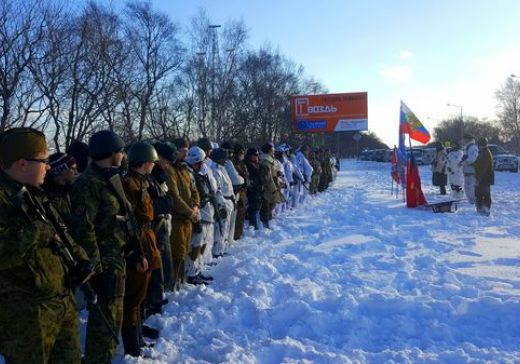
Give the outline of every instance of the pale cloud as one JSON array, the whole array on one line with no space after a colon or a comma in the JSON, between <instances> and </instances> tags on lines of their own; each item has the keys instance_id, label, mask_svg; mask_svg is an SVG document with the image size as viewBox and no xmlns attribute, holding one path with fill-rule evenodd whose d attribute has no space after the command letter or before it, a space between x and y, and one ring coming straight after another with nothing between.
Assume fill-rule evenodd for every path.
<instances>
[{"instance_id":1,"label":"pale cloud","mask_svg":"<svg viewBox=\"0 0 520 364\"><path fill-rule=\"evenodd\" d=\"M478 57L468 62L469 75L459 78L451 78L441 85L434 87L422 84L415 84L411 81L407 83L405 88L400 85L399 92L394 95L386 95L381 98L369 95L369 129L373 131L390 146L397 143L398 114L399 100L402 99L412 110L431 132L436 125L442 120L459 116L460 110L446 105L450 103L462 106L464 117L473 116L481 119L496 120L496 104L495 91L503 85L507 78L512 74L520 75L520 47L515 46L504 50L498 53ZM401 69L403 67L383 67L381 74L387 79L406 79L408 71Z\"/></svg>"},{"instance_id":2,"label":"pale cloud","mask_svg":"<svg viewBox=\"0 0 520 364\"><path fill-rule=\"evenodd\" d=\"M383 66L380 73L383 78L388 80L401 82L410 80L412 72L411 66L404 65L402 66Z\"/></svg>"},{"instance_id":3,"label":"pale cloud","mask_svg":"<svg viewBox=\"0 0 520 364\"><path fill-rule=\"evenodd\" d=\"M413 58L413 53L410 51L408 50L404 50L400 52L399 56L401 60L409 60Z\"/></svg>"}]
</instances>

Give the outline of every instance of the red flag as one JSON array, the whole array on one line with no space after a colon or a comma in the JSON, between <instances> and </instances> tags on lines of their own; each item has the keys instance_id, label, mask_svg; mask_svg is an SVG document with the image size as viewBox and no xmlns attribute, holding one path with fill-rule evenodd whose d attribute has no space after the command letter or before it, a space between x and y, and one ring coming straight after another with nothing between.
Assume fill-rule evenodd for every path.
<instances>
[{"instance_id":1,"label":"red flag","mask_svg":"<svg viewBox=\"0 0 520 364\"><path fill-rule=\"evenodd\" d=\"M398 160L396 147L394 145L394 149L391 158L391 176L393 179L397 184L398 185L400 185L400 178L398 166Z\"/></svg>"},{"instance_id":2,"label":"red flag","mask_svg":"<svg viewBox=\"0 0 520 364\"><path fill-rule=\"evenodd\" d=\"M426 200L422 191L421 184L418 167L413 156L413 150L410 154L410 159L408 162L407 167L406 186L407 184L406 193L406 199L407 207L412 208L422 205L427 204Z\"/></svg>"}]
</instances>

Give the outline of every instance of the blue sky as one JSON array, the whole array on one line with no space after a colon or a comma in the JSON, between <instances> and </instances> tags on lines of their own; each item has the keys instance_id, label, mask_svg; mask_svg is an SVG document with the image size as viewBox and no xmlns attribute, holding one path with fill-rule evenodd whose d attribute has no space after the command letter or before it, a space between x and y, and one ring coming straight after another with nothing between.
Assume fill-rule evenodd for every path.
<instances>
[{"instance_id":1,"label":"blue sky","mask_svg":"<svg viewBox=\"0 0 520 364\"><path fill-rule=\"evenodd\" d=\"M231 19L242 19L249 30L249 45L254 48L268 44L277 48L284 54L304 67L307 74L313 76L327 87L330 92L346 92L367 91L369 100L369 128L391 146L397 142L398 107L401 99L414 111L427 127L432 128L438 120L460 114L460 109L446 106L448 102L463 106L464 115L494 119L496 102L494 92L512 73L520 75L520 0L487 0L435 0L354 1L340 0L317 1L301 0L264 0L260 1L232 0L152 0L152 4L170 15L175 22L186 29L191 18L203 7L214 24L224 24Z\"/></svg>"}]
</instances>

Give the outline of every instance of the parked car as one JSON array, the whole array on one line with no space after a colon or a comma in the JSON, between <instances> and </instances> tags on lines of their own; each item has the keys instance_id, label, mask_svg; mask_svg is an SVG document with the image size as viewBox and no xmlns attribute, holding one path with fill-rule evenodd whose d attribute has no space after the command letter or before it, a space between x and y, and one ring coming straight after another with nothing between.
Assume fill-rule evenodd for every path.
<instances>
[{"instance_id":1,"label":"parked car","mask_svg":"<svg viewBox=\"0 0 520 364\"><path fill-rule=\"evenodd\" d=\"M488 146L493 156L494 169L498 171L505 171L518 172L519 166L519 161L518 157L508 152L502 147L498 145L494 144L489 144Z\"/></svg>"},{"instance_id":2,"label":"parked car","mask_svg":"<svg viewBox=\"0 0 520 364\"><path fill-rule=\"evenodd\" d=\"M385 154L385 149L375 149L377 150L373 150L373 156L372 160L379 162L384 162Z\"/></svg>"},{"instance_id":3,"label":"parked car","mask_svg":"<svg viewBox=\"0 0 520 364\"><path fill-rule=\"evenodd\" d=\"M384 156L383 161L386 162L391 162L393 151L393 149L386 149L384 152Z\"/></svg>"},{"instance_id":4,"label":"parked car","mask_svg":"<svg viewBox=\"0 0 520 364\"><path fill-rule=\"evenodd\" d=\"M431 164L435 156L436 152L436 148L425 148L423 149L422 160L425 165L427 165Z\"/></svg>"},{"instance_id":5,"label":"parked car","mask_svg":"<svg viewBox=\"0 0 520 364\"><path fill-rule=\"evenodd\" d=\"M413 151L413 155L417 165L424 165L423 156L423 150L421 149L412 149ZM407 159L410 159L410 149L407 149Z\"/></svg>"},{"instance_id":6,"label":"parked car","mask_svg":"<svg viewBox=\"0 0 520 364\"><path fill-rule=\"evenodd\" d=\"M372 154L370 150L364 150L366 151L362 151L359 156L359 160L367 161L371 159L371 154Z\"/></svg>"}]
</instances>

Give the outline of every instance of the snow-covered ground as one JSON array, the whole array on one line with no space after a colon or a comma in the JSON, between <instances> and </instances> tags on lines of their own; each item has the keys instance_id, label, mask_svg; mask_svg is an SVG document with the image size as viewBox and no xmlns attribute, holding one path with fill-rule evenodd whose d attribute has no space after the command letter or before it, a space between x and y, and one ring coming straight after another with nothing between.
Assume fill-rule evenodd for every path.
<instances>
[{"instance_id":1,"label":"snow-covered ground","mask_svg":"<svg viewBox=\"0 0 520 364\"><path fill-rule=\"evenodd\" d=\"M224 258L208 272L215 277L214 283L207 287L191 286L178 293L168 295L169 302L163 315L151 317L147 323L161 330L161 337L152 349L145 349L148 359L117 356L113 363L255 363L264 364L289 363L520 363L520 175L498 171L492 193L494 199L491 217L478 216L470 204L461 203L457 212L435 214L429 210L407 209L401 199L390 196L389 164L345 160L336 182L328 191L310 199L297 210L275 219L272 230L247 231L244 238L232 247L230 256ZM441 200L430 183L431 173L428 167L420 167L423 189L428 200Z\"/></svg>"},{"instance_id":2,"label":"snow-covered ground","mask_svg":"<svg viewBox=\"0 0 520 364\"><path fill-rule=\"evenodd\" d=\"M478 216L470 204L461 203L456 213L435 213L426 209L407 209L402 201L390 195L389 164L344 160L337 181L328 191L308 200L305 205L274 220L272 230L246 231L245 237L231 248L231 256L223 258L208 273L216 278L210 286L190 286L178 293L169 294L163 315L151 317L146 323L161 330L161 336L152 348L146 350L147 359L117 356L113 363L252 363L265 364L290 363L520 363L520 174L496 172L496 184L492 190L493 204L491 217ZM423 189L429 201L442 200L432 185L429 167L420 167Z\"/></svg>"},{"instance_id":3,"label":"snow-covered ground","mask_svg":"<svg viewBox=\"0 0 520 364\"><path fill-rule=\"evenodd\" d=\"M345 160L336 182L328 191L308 200L305 206L275 219L272 230L247 231L245 238L232 247L230 256L224 258L208 272L215 277L215 282L207 287L191 287L171 295L163 315L150 318L147 323L160 329L162 337L146 353L151 359L117 358L116 363L475 363L520 363L520 174L497 172L493 194L492 216L480 217L468 203L461 203L457 212L434 214L431 210L407 209L401 199L390 196L389 164ZM440 199L431 183L429 167L420 167L426 199Z\"/></svg>"}]
</instances>

